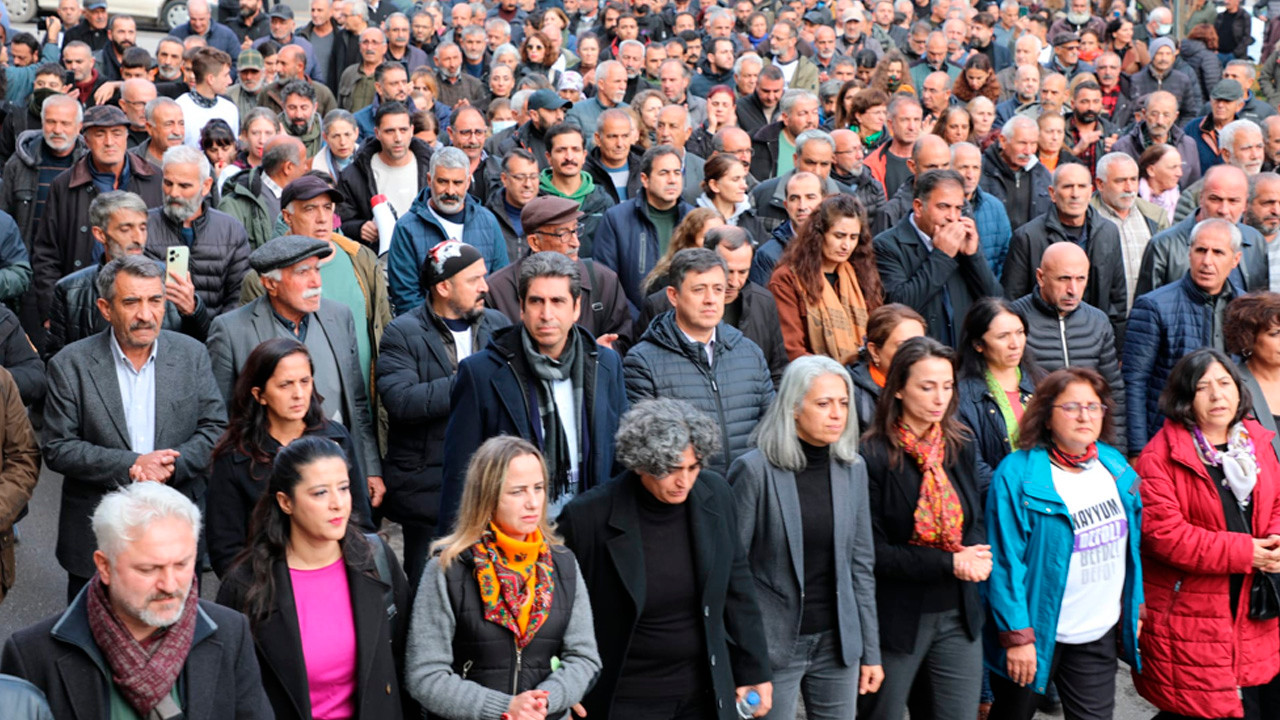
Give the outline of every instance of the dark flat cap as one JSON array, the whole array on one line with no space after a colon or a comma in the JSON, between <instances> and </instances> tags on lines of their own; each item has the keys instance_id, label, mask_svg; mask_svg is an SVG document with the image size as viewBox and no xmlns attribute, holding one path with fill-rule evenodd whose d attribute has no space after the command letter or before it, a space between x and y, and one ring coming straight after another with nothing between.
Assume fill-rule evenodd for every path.
<instances>
[{"instance_id":1,"label":"dark flat cap","mask_svg":"<svg viewBox=\"0 0 1280 720\"><path fill-rule=\"evenodd\" d=\"M84 110L82 129L87 129L97 127L114 127L131 125L128 118L120 108L113 105L96 105Z\"/></svg>"},{"instance_id":2,"label":"dark flat cap","mask_svg":"<svg viewBox=\"0 0 1280 720\"><path fill-rule=\"evenodd\" d=\"M103 9L107 7L105 0L90 0L85 3L84 9L89 10Z\"/></svg>"},{"instance_id":3,"label":"dark flat cap","mask_svg":"<svg viewBox=\"0 0 1280 720\"><path fill-rule=\"evenodd\" d=\"M560 97L556 91L549 89L543 89L535 92L530 96L527 102L528 109L533 110L542 109L551 110L563 108L566 109L572 107L573 103Z\"/></svg>"},{"instance_id":4,"label":"dark flat cap","mask_svg":"<svg viewBox=\"0 0 1280 720\"><path fill-rule=\"evenodd\" d=\"M566 198L547 195L536 197L524 206L521 212L521 224L526 234L536 231L542 227L575 223L582 214L578 202Z\"/></svg>"},{"instance_id":5,"label":"dark flat cap","mask_svg":"<svg viewBox=\"0 0 1280 720\"><path fill-rule=\"evenodd\" d=\"M330 186L320 178L313 175L305 175L287 184L281 194L280 203L282 208L288 208L289 204L296 200L308 200L327 193L335 204L345 201L345 195L340 191Z\"/></svg>"},{"instance_id":6,"label":"dark flat cap","mask_svg":"<svg viewBox=\"0 0 1280 720\"><path fill-rule=\"evenodd\" d=\"M332 254L333 248L328 242L309 237L297 235L287 235L269 241L251 253L249 257L250 266L261 275L274 270L291 266L312 257L324 258Z\"/></svg>"},{"instance_id":7,"label":"dark flat cap","mask_svg":"<svg viewBox=\"0 0 1280 720\"><path fill-rule=\"evenodd\" d=\"M807 11L803 17L804 22L819 25L831 25L833 21L831 13L826 8L819 8Z\"/></svg>"},{"instance_id":8,"label":"dark flat cap","mask_svg":"<svg viewBox=\"0 0 1280 720\"><path fill-rule=\"evenodd\" d=\"M1227 78L1221 80L1212 88L1211 95L1211 100L1237 101L1244 98L1244 92L1239 82L1233 79Z\"/></svg>"},{"instance_id":9,"label":"dark flat cap","mask_svg":"<svg viewBox=\"0 0 1280 720\"><path fill-rule=\"evenodd\" d=\"M1056 47L1068 44L1073 42L1078 43L1080 42L1080 37L1076 32L1064 31L1054 35L1051 41L1053 46Z\"/></svg>"},{"instance_id":10,"label":"dark flat cap","mask_svg":"<svg viewBox=\"0 0 1280 720\"><path fill-rule=\"evenodd\" d=\"M269 18L276 18L293 20L295 16L291 7L286 4L282 3L272 8L268 15Z\"/></svg>"}]
</instances>

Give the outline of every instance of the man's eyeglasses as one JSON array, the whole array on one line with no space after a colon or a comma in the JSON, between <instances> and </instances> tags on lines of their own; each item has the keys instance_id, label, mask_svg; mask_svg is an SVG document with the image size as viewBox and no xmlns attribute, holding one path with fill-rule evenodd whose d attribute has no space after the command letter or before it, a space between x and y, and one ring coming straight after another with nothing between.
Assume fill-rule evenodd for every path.
<instances>
[{"instance_id":1,"label":"man's eyeglasses","mask_svg":"<svg viewBox=\"0 0 1280 720\"><path fill-rule=\"evenodd\" d=\"M566 242L569 238L578 236L581 228L580 226L570 229L566 229L555 232L539 231L536 234L549 238L553 238L560 242Z\"/></svg>"}]
</instances>

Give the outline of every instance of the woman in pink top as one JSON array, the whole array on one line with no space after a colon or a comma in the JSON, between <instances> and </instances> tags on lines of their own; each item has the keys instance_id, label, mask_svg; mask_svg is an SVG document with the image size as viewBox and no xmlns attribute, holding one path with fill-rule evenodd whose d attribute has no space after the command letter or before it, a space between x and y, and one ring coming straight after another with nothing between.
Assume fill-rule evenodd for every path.
<instances>
[{"instance_id":1,"label":"woman in pink top","mask_svg":"<svg viewBox=\"0 0 1280 720\"><path fill-rule=\"evenodd\" d=\"M236 560L219 590L217 602L245 613L251 621L264 686L278 720L338 720L418 718L419 707L402 691L405 634L409 609L407 580L394 555L377 535L364 535L350 522L352 503L347 459L338 445L324 437L302 436L278 451L265 493L253 511L249 544Z\"/></svg>"}]
</instances>

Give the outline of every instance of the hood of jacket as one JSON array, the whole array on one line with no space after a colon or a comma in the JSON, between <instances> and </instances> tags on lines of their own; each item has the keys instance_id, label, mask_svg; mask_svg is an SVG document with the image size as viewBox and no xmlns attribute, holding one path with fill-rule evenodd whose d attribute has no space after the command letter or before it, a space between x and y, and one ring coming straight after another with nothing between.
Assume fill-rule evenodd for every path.
<instances>
[{"instance_id":1,"label":"hood of jacket","mask_svg":"<svg viewBox=\"0 0 1280 720\"><path fill-rule=\"evenodd\" d=\"M572 195L567 195L556 188L552 181L552 171L549 167L541 171L539 188L542 193L575 201L580 205L595 190L595 182L589 172L580 171L579 176L581 181L577 190Z\"/></svg>"},{"instance_id":2,"label":"hood of jacket","mask_svg":"<svg viewBox=\"0 0 1280 720\"><path fill-rule=\"evenodd\" d=\"M15 153L21 160L25 164L32 169L36 169L42 157L43 139L43 131L39 129L33 129L22 132L18 137L15 147ZM89 151L82 136L77 136L72 151L73 157L77 160Z\"/></svg>"},{"instance_id":3,"label":"hood of jacket","mask_svg":"<svg viewBox=\"0 0 1280 720\"><path fill-rule=\"evenodd\" d=\"M416 215L424 221L438 226L438 222L429 205L431 195L429 187L425 187L414 200L410 210L410 214ZM463 221L464 225L472 220L480 206L479 202L469 193L464 193Z\"/></svg>"},{"instance_id":4,"label":"hood of jacket","mask_svg":"<svg viewBox=\"0 0 1280 720\"><path fill-rule=\"evenodd\" d=\"M674 309L665 312L654 319L641 337L641 341L648 341L668 351L682 355L694 362L706 366L707 360L705 352L688 339L676 323ZM740 331L722 321L717 326L715 331L716 355L733 350L739 339L743 337Z\"/></svg>"}]
</instances>

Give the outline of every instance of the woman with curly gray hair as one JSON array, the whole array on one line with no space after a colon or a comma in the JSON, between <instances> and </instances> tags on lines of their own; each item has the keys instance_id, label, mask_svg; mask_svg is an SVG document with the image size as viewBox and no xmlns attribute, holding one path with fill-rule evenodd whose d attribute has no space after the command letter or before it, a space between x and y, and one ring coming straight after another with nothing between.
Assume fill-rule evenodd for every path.
<instances>
[{"instance_id":1,"label":"woman with curly gray hair","mask_svg":"<svg viewBox=\"0 0 1280 720\"><path fill-rule=\"evenodd\" d=\"M753 715L763 717L771 707L772 686L767 646L748 561L738 537L732 490L716 473L702 470L702 460L719 451L720 430L714 421L683 400L657 399L638 402L622 417L616 437L615 459L628 470L620 477L574 498L561 513L556 527L577 558L594 607L609 609L595 614L595 631L603 668L595 686L582 702L590 717L736 720L735 704L753 690L759 699Z\"/></svg>"},{"instance_id":2,"label":"woman with curly gray hair","mask_svg":"<svg viewBox=\"0 0 1280 720\"><path fill-rule=\"evenodd\" d=\"M844 367L828 356L812 355L796 359L786 369L773 403L754 432L755 448L736 460L728 471L737 503L738 531L756 583L776 590L759 596L775 684L774 715L792 719L803 686L808 717L814 720L843 720L856 716L858 694L876 693L885 674L881 668L874 571L875 555L868 496L866 466L857 451L858 422L850 416L853 382Z\"/></svg>"}]
</instances>

